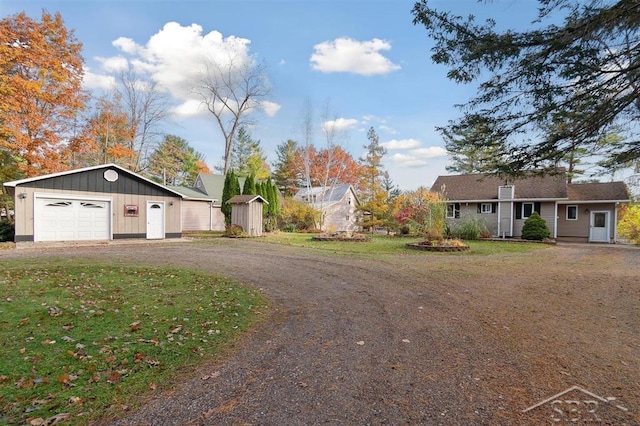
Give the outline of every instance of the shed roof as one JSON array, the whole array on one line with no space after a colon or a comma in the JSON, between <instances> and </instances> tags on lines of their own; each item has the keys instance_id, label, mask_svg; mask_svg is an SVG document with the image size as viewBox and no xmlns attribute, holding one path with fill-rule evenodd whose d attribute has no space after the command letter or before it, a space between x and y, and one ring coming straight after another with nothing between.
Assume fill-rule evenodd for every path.
<instances>
[{"instance_id":1,"label":"shed roof","mask_svg":"<svg viewBox=\"0 0 640 426\"><path fill-rule=\"evenodd\" d=\"M228 200L227 203L230 204L248 204L252 202L257 201L267 204L268 204L268 201L263 198L262 196L258 195L236 195Z\"/></svg>"}]
</instances>

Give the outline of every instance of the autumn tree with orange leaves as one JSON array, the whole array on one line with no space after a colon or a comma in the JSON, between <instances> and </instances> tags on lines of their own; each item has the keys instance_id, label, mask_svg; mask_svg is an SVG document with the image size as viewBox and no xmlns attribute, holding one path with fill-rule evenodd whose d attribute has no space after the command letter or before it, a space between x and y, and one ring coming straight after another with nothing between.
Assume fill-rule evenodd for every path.
<instances>
[{"instance_id":1,"label":"autumn tree with orange leaves","mask_svg":"<svg viewBox=\"0 0 640 426\"><path fill-rule=\"evenodd\" d=\"M129 145L133 137L133 130L130 125L127 115L121 109L118 99L112 99L105 96L98 99L95 104L93 113L90 115L80 133L71 140L70 148L73 154L70 163L71 167L85 167L107 163L115 163L127 168L131 168L135 161L136 153Z\"/></svg>"},{"instance_id":2,"label":"autumn tree with orange leaves","mask_svg":"<svg viewBox=\"0 0 640 426\"><path fill-rule=\"evenodd\" d=\"M0 22L0 148L3 154L11 157L22 175L27 177L64 170L70 155L69 143L77 126L76 119L78 113L84 109L87 98L81 87L83 75L83 59L81 55L82 44L77 41L72 31L67 30L59 13L52 15L43 11L40 23L23 13L3 18Z\"/></svg>"},{"instance_id":3,"label":"autumn tree with orange leaves","mask_svg":"<svg viewBox=\"0 0 640 426\"><path fill-rule=\"evenodd\" d=\"M295 156L295 169L302 171L305 169L305 156L308 156L309 175L312 186L317 187L345 184L357 185L361 174L361 167L354 159L351 154L346 151L341 147L336 145L329 148L318 150L312 145L307 148L302 148L297 150Z\"/></svg>"}]
</instances>

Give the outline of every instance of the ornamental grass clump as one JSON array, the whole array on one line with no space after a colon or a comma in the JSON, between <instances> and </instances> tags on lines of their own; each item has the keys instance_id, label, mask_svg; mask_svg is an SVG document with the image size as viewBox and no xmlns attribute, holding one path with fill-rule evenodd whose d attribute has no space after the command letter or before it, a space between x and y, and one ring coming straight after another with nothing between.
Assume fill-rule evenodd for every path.
<instances>
[{"instance_id":1,"label":"ornamental grass clump","mask_svg":"<svg viewBox=\"0 0 640 426\"><path fill-rule=\"evenodd\" d=\"M550 237L550 231L545 221L537 212L533 212L529 218L525 222L522 229L522 238L528 240L542 240L546 239Z\"/></svg>"}]
</instances>

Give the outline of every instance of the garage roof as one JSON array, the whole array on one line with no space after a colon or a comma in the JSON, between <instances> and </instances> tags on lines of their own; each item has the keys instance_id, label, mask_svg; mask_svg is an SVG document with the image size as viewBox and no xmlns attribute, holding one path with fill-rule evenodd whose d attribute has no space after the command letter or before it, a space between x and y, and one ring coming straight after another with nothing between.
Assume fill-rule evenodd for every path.
<instances>
[{"instance_id":1,"label":"garage roof","mask_svg":"<svg viewBox=\"0 0 640 426\"><path fill-rule=\"evenodd\" d=\"M135 173L121 166L112 163L110 164L106 164L78 169L61 172L28 178L4 183L4 186L11 188L30 183L64 176L68 176L102 169L115 169L121 172L132 176L160 189L171 193L181 198L185 197L179 192L166 186L160 184Z\"/></svg>"}]
</instances>

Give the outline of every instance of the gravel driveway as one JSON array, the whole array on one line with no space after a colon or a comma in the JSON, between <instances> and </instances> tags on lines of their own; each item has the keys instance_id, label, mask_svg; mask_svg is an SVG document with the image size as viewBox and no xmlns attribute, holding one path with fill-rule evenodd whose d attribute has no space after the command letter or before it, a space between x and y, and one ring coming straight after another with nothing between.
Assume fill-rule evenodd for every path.
<instances>
[{"instance_id":1,"label":"gravel driveway","mask_svg":"<svg viewBox=\"0 0 640 426\"><path fill-rule=\"evenodd\" d=\"M185 377L167 393L154 396L140 409L119 420L103 423L125 425L186 425L242 424L263 425L360 424L497 425L550 424L554 418L572 424L590 421L602 424L640 424L640 250L598 246L556 246L530 254L514 254L487 256L410 254L378 257L352 257L254 241L225 239L206 242L131 244L26 249L0 251L0 258L46 256L108 259L117 262L188 266L231 277L262 290L273 302L273 313L238 345L225 360L202 366L193 377ZM528 411L523 411L574 386L579 386Z\"/></svg>"}]
</instances>

